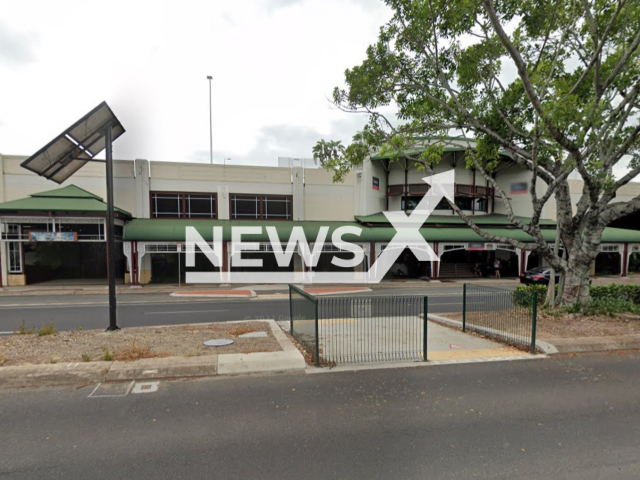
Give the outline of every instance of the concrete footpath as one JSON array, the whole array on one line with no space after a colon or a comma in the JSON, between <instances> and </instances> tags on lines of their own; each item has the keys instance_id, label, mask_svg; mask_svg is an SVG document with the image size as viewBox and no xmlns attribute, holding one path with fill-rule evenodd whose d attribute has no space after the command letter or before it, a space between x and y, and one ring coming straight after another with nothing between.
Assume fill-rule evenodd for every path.
<instances>
[{"instance_id":1,"label":"concrete footpath","mask_svg":"<svg viewBox=\"0 0 640 480\"><path fill-rule=\"evenodd\" d=\"M621 350L640 350L640 335L636 334L628 334L630 335L612 336L578 337L572 338L554 338L536 339L536 347L546 355L551 355L577 353L582 353L603 352ZM460 321L451 319L441 315L429 314L428 319L435 322L453 327L462 328L462 322Z\"/></svg>"}]
</instances>

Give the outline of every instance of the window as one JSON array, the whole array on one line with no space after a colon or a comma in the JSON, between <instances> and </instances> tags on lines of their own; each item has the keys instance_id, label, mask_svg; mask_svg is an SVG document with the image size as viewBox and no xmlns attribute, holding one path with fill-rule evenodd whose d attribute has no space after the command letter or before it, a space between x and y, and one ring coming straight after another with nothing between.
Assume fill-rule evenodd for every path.
<instances>
[{"instance_id":1,"label":"window","mask_svg":"<svg viewBox=\"0 0 640 480\"><path fill-rule=\"evenodd\" d=\"M21 226L17 224L8 224L7 227L6 239L9 240L16 240L20 239L21 233Z\"/></svg>"},{"instance_id":2,"label":"window","mask_svg":"<svg viewBox=\"0 0 640 480\"><path fill-rule=\"evenodd\" d=\"M216 194L199 193L181 193L159 192L151 192L151 214L152 218L217 218L217 198Z\"/></svg>"},{"instance_id":3,"label":"window","mask_svg":"<svg viewBox=\"0 0 640 480\"><path fill-rule=\"evenodd\" d=\"M231 219L261 219L288 220L292 220L292 196L246 195L231 195L230 200Z\"/></svg>"},{"instance_id":4,"label":"window","mask_svg":"<svg viewBox=\"0 0 640 480\"><path fill-rule=\"evenodd\" d=\"M446 198L442 198L438 204L437 206L436 204L435 210L452 210L452 209L448 202Z\"/></svg>"},{"instance_id":5,"label":"window","mask_svg":"<svg viewBox=\"0 0 640 480\"><path fill-rule=\"evenodd\" d=\"M8 264L8 272L11 274L18 274L22 273L22 257L21 242L8 242L8 255L9 259Z\"/></svg>"},{"instance_id":6,"label":"window","mask_svg":"<svg viewBox=\"0 0 640 480\"><path fill-rule=\"evenodd\" d=\"M469 211L473 209L473 205L474 201L473 197L459 196L455 196L455 203L461 210L465 210Z\"/></svg>"},{"instance_id":7,"label":"window","mask_svg":"<svg viewBox=\"0 0 640 480\"><path fill-rule=\"evenodd\" d=\"M418 205L418 203L422 200L423 196L407 196L402 198L402 202L401 209L404 211L410 210L414 210Z\"/></svg>"},{"instance_id":8,"label":"window","mask_svg":"<svg viewBox=\"0 0 640 480\"><path fill-rule=\"evenodd\" d=\"M487 212L488 210L488 198L477 198L475 199L474 200L474 211L477 212Z\"/></svg>"}]
</instances>

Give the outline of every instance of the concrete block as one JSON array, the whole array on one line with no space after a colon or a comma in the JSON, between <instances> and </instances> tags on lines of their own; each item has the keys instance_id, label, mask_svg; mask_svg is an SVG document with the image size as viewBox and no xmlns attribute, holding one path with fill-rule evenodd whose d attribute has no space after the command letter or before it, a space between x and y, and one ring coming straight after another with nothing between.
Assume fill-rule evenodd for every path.
<instances>
[{"instance_id":1,"label":"concrete block","mask_svg":"<svg viewBox=\"0 0 640 480\"><path fill-rule=\"evenodd\" d=\"M296 352L261 352L246 354L227 354L219 356L218 367L218 375L227 375L281 371L304 370L306 367L306 362L300 353L296 349Z\"/></svg>"}]
</instances>

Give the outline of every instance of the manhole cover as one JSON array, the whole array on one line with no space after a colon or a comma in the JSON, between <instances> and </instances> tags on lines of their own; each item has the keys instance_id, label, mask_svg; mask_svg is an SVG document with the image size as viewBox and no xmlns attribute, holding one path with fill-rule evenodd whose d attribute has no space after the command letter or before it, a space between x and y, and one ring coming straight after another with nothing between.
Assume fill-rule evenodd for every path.
<instances>
[{"instance_id":1,"label":"manhole cover","mask_svg":"<svg viewBox=\"0 0 640 480\"><path fill-rule=\"evenodd\" d=\"M206 346L213 346L211 347L224 346L229 345L234 343L233 340L227 339L214 339L212 340L208 340L204 342L205 347Z\"/></svg>"}]
</instances>

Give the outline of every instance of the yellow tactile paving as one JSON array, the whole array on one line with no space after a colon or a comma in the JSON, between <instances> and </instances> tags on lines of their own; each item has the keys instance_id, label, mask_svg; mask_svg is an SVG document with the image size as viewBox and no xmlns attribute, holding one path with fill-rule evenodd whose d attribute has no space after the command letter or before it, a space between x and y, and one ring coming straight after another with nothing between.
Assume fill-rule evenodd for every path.
<instances>
[{"instance_id":1,"label":"yellow tactile paving","mask_svg":"<svg viewBox=\"0 0 640 480\"><path fill-rule=\"evenodd\" d=\"M441 351L428 351L428 360L460 360L474 358L480 358L522 356L526 356L529 354L520 350L508 347L501 347L503 348L481 349L469 349Z\"/></svg>"}]
</instances>

